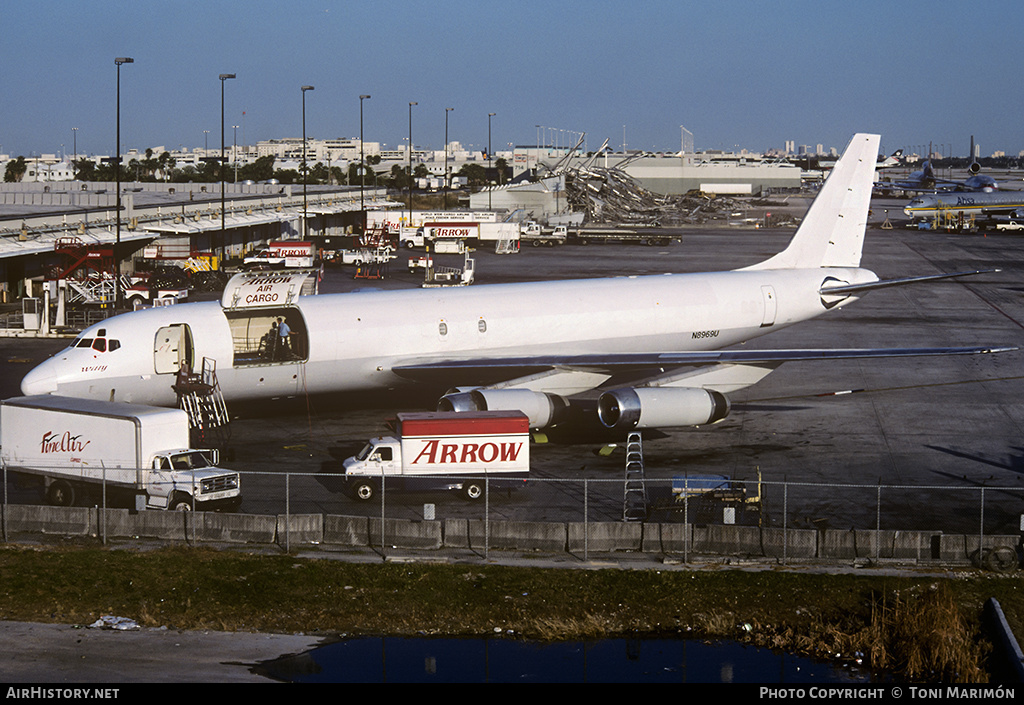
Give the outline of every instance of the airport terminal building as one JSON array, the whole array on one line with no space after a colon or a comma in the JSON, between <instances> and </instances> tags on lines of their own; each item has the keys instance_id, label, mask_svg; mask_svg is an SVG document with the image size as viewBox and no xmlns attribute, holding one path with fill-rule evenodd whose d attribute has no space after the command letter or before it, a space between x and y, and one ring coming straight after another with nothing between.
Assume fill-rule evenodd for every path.
<instances>
[{"instance_id":1,"label":"airport terminal building","mask_svg":"<svg viewBox=\"0 0 1024 705\"><path fill-rule=\"evenodd\" d=\"M42 280L71 265L75 257L90 257L105 247L119 263L141 257L156 265L165 260L182 260L199 251L223 260L242 257L260 244L278 239L343 236L361 223L361 204L368 208L388 208L386 189L345 186L308 186L304 195L303 185L224 183L223 209L219 183L122 183L120 227L118 226L116 183L69 181L51 183L8 183L0 187L0 304L31 294L32 280Z\"/></svg>"}]
</instances>

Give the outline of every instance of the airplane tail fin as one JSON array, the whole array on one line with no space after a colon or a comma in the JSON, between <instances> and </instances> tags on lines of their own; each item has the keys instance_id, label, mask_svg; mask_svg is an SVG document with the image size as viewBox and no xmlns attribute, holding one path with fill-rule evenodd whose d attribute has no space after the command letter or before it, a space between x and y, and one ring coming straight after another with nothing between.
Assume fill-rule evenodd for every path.
<instances>
[{"instance_id":1,"label":"airplane tail fin","mask_svg":"<svg viewBox=\"0 0 1024 705\"><path fill-rule=\"evenodd\" d=\"M746 268L750 270L828 267L858 267L860 262L880 139L880 135L856 134L832 170L786 249L765 261Z\"/></svg>"}]
</instances>

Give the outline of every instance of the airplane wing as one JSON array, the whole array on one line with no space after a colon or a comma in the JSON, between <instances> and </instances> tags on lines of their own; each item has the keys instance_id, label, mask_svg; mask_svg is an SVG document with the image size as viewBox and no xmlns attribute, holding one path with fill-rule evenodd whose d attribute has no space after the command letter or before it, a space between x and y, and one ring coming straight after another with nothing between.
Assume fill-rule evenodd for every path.
<instances>
[{"instance_id":1,"label":"airplane wing","mask_svg":"<svg viewBox=\"0 0 1024 705\"><path fill-rule=\"evenodd\" d=\"M407 379L426 382L451 379L454 372L465 383L484 384L506 379L558 369L595 371L609 374L632 373L657 373L688 366L693 367L724 364L777 366L785 362L797 361L983 354L1018 350L1016 346L975 346L969 347L901 348L880 349L864 348L830 349L730 350L641 353L523 356L411 361L391 367L393 372Z\"/></svg>"}]
</instances>

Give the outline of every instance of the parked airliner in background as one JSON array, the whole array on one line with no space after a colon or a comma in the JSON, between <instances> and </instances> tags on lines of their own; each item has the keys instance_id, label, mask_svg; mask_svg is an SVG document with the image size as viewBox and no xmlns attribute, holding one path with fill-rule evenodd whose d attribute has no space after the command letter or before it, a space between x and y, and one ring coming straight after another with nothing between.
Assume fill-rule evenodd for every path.
<instances>
[{"instance_id":1,"label":"parked airliner in background","mask_svg":"<svg viewBox=\"0 0 1024 705\"><path fill-rule=\"evenodd\" d=\"M859 266L880 137L858 133L845 150L788 246L768 260L734 271L473 286L455 289L417 289L300 296L294 276L280 271L235 276L220 300L147 309L116 316L86 329L72 345L29 372L21 384L24 395L47 393L159 405L175 405L175 374L183 367L194 370L205 359L215 361L219 383L228 404L283 396L388 390L419 382L450 390L439 400L438 408L452 410L522 410L536 430L586 415L596 428L620 433L639 428L691 426L717 422L729 413L728 393L756 383L784 362L794 360L994 352L992 347L914 349L793 350L721 350L845 306L872 289L965 273L885 281ZM285 350L273 341L272 323L280 316L290 327L293 339Z\"/></svg>"},{"instance_id":2,"label":"parked airliner in background","mask_svg":"<svg viewBox=\"0 0 1024 705\"><path fill-rule=\"evenodd\" d=\"M969 218L973 217L976 225L982 226L1024 220L1024 191L1004 191L989 193L972 193L952 192L922 195L911 200L904 208L904 213L914 221L931 219L940 216L948 216Z\"/></svg>"},{"instance_id":3,"label":"parked airliner in background","mask_svg":"<svg viewBox=\"0 0 1024 705\"><path fill-rule=\"evenodd\" d=\"M814 170L827 171L833 169L837 161L835 158L824 158L816 156L809 156L804 158L794 157L789 159L790 163L799 166L805 170ZM887 157L880 155L876 164L876 169L885 169L897 167L901 164L903 149L898 149L891 155Z\"/></svg>"},{"instance_id":4,"label":"parked airliner in background","mask_svg":"<svg viewBox=\"0 0 1024 705\"><path fill-rule=\"evenodd\" d=\"M899 191L936 193L941 192L982 192L989 193L998 190L998 185L992 176L979 173L982 166L974 159L974 139L972 135L970 143L971 164L967 167L971 175L964 180L945 179L936 175L929 159L923 162L922 169L911 173L904 179L893 181L887 181L876 184L876 190L883 192Z\"/></svg>"}]
</instances>

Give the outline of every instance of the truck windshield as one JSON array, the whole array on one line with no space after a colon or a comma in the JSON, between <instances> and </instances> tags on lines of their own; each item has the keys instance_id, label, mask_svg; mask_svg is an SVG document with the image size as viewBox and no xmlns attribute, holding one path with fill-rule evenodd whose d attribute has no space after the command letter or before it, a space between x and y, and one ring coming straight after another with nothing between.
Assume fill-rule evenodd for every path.
<instances>
[{"instance_id":1,"label":"truck windshield","mask_svg":"<svg viewBox=\"0 0 1024 705\"><path fill-rule=\"evenodd\" d=\"M371 443L367 443L356 455L355 458L360 461L365 461L375 446Z\"/></svg>"},{"instance_id":2,"label":"truck windshield","mask_svg":"<svg viewBox=\"0 0 1024 705\"><path fill-rule=\"evenodd\" d=\"M172 455L171 460L172 469L177 470L185 470L209 467L210 463L202 453L197 451L191 451L191 452Z\"/></svg>"}]
</instances>

